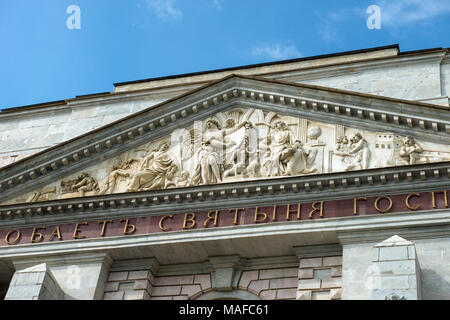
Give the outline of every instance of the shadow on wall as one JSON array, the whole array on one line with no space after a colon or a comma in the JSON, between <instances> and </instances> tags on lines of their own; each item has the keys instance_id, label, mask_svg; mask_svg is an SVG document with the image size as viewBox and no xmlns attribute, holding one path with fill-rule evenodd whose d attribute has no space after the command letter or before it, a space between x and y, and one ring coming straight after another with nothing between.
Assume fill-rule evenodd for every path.
<instances>
[{"instance_id":1,"label":"shadow on wall","mask_svg":"<svg viewBox=\"0 0 450 320\"><path fill-rule=\"evenodd\" d=\"M422 269L421 272L422 300L450 300L450 282L441 275L430 269Z\"/></svg>"}]
</instances>

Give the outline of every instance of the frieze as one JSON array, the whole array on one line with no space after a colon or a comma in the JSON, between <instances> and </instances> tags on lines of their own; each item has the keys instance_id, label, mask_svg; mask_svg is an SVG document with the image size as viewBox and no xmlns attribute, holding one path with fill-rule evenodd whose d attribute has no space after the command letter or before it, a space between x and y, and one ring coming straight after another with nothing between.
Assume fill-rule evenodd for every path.
<instances>
[{"instance_id":1,"label":"frieze","mask_svg":"<svg viewBox=\"0 0 450 320\"><path fill-rule=\"evenodd\" d=\"M337 200L300 202L288 204L275 204L271 206L244 208L211 208L211 210L197 211L190 211L187 207L185 213L175 214L168 212L156 215L133 218L125 218L105 219L92 221L82 220L72 223L52 225L44 225L0 230L0 246L8 246L49 242L109 237L129 236L133 235L184 231L226 227L238 227L244 225L274 223L320 219L328 219L361 216L438 210L448 208L448 190L442 191L420 192L398 195L386 195L375 197L359 197Z\"/></svg>"},{"instance_id":2,"label":"frieze","mask_svg":"<svg viewBox=\"0 0 450 320\"><path fill-rule=\"evenodd\" d=\"M450 146L417 140L411 136L403 136L389 132L374 132L346 127L342 125L327 124L265 111L254 108L234 108L227 111L217 113L201 121L195 121L192 126L175 130L168 136L126 152L119 156L88 168L82 172L48 185L44 188L21 196L3 203L3 205L25 202L36 202L90 196L191 187L224 183L285 177L306 176L319 174L441 162L450 160Z\"/></svg>"},{"instance_id":3,"label":"frieze","mask_svg":"<svg viewBox=\"0 0 450 320\"><path fill-rule=\"evenodd\" d=\"M306 117L310 120L332 122L337 118L352 127L359 127L362 123L379 131L391 132L405 137L410 134L436 143L447 143L450 126L445 115L435 106L402 100L365 95L363 99L361 94L320 87L300 85L286 82L233 75L161 105L168 104L167 108L150 108L121 121L120 128L103 128L73 141L54 148L1 172L0 188L2 199L10 199L15 195L14 190L18 188L27 192L40 185L43 177L49 175L53 177L74 173L71 168L79 166L85 168L87 163L100 159L104 159L103 154L115 156L126 144L134 146L151 136L167 130L175 122L186 123L188 119L196 120L197 114L208 113L213 109L222 110L228 106L239 104L248 107L252 103L261 107ZM261 90L261 84L266 88L269 82L277 93ZM235 87L245 85L253 89L241 89ZM298 96L298 88L302 89L302 97ZM187 172L179 174L187 179ZM427 117L422 116L426 109ZM353 96L349 102L348 96Z\"/></svg>"}]
</instances>

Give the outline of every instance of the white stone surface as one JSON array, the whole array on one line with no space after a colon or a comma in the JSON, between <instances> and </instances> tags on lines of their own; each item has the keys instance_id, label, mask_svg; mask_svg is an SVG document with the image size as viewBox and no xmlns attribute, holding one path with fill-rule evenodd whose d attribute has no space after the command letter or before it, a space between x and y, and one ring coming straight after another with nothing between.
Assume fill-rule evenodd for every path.
<instances>
[{"instance_id":1,"label":"white stone surface","mask_svg":"<svg viewBox=\"0 0 450 320\"><path fill-rule=\"evenodd\" d=\"M420 268L415 253L414 258L410 258L408 252L415 252L414 243L406 240L396 235L374 246L376 250L379 249L379 256L373 262L371 266L370 284L371 299L379 300L388 298L393 295L399 295L397 291L401 289L404 298L410 300L416 300L421 298L420 279Z\"/></svg>"},{"instance_id":2,"label":"white stone surface","mask_svg":"<svg viewBox=\"0 0 450 320\"><path fill-rule=\"evenodd\" d=\"M60 300L64 298L64 293L59 286L48 266L45 263L18 271L15 273L8 289L5 300Z\"/></svg>"}]
</instances>

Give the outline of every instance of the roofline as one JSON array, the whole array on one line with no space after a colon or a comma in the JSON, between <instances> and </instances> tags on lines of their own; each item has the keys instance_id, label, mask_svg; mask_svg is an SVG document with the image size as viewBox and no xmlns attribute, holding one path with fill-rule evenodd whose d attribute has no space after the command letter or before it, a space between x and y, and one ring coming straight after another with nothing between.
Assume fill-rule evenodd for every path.
<instances>
[{"instance_id":1,"label":"roofline","mask_svg":"<svg viewBox=\"0 0 450 320\"><path fill-rule=\"evenodd\" d=\"M350 51L294 59L277 61L267 63L257 64L221 69L212 70L201 72L190 73L154 78L118 83L114 83L114 86L119 86L123 85L168 79L173 79L212 73L228 71L235 71L259 67L303 61L353 54L396 48L399 49L399 44L394 44L392 45L384 46ZM142 91L148 89L138 89L125 92L105 92L82 95L67 99L40 103L9 108L7 109L0 109L0 115L29 110L39 109L44 107L48 107L62 105L68 105L68 101L77 100L88 99L99 96L97 97L112 95L119 95L124 93L128 93ZM398 56L413 55L423 53L429 53L435 51L441 51L443 50L448 52L450 48L435 47L435 48L425 49L401 52L398 52ZM213 83L217 81L209 81L201 81L197 84ZM261 76L268 74L277 73L277 72L262 73ZM382 60L393 57L383 57L378 59ZM320 68L324 66L312 67L313 68ZM376 59L368 59L371 60L378 60Z\"/></svg>"},{"instance_id":2,"label":"roofline","mask_svg":"<svg viewBox=\"0 0 450 320\"><path fill-rule=\"evenodd\" d=\"M213 73L232 71L275 65L305 61L347 55L376 51L388 49L399 49L399 44L390 45L349 51L320 55L298 58L277 61L255 64L246 65L242 66L210 70L204 71L181 74L158 77L144 79L138 80L115 83L114 84L115 87L152 81L164 80L180 78Z\"/></svg>"}]
</instances>

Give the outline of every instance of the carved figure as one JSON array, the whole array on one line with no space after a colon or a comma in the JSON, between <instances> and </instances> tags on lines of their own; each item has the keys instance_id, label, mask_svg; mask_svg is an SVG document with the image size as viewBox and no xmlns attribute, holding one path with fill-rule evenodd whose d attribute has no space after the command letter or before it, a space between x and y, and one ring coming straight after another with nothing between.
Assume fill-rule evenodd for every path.
<instances>
[{"instance_id":1,"label":"carved figure","mask_svg":"<svg viewBox=\"0 0 450 320\"><path fill-rule=\"evenodd\" d=\"M26 201L27 203L36 202L47 201L52 200L52 195L55 196L56 194L56 187L51 187L53 188L46 189L33 193Z\"/></svg>"},{"instance_id":2,"label":"carved figure","mask_svg":"<svg viewBox=\"0 0 450 320\"><path fill-rule=\"evenodd\" d=\"M412 165L417 163L421 158L421 154L424 150L415 140L413 137L409 136L404 138L403 139L403 144L401 148L400 147L399 155L402 160L407 164L408 164Z\"/></svg>"},{"instance_id":3,"label":"carved figure","mask_svg":"<svg viewBox=\"0 0 450 320\"><path fill-rule=\"evenodd\" d=\"M190 185L189 177L190 178L189 172L185 171L182 171L179 177L177 177L176 182L176 187L189 187Z\"/></svg>"},{"instance_id":4,"label":"carved figure","mask_svg":"<svg viewBox=\"0 0 450 320\"><path fill-rule=\"evenodd\" d=\"M88 173L84 172L80 174L78 178L78 182L72 186L72 190L77 191L82 198L84 196L86 192L95 191L99 191L99 189L97 181L93 178L88 174Z\"/></svg>"},{"instance_id":5,"label":"carved figure","mask_svg":"<svg viewBox=\"0 0 450 320\"><path fill-rule=\"evenodd\" d=\"M370 160L371 153L367 142L360 133L356 133L351 139L351 143L350 145L348 154L353 156L352 162L344 169L347 171L355 169L368 169Z\"/></svg>"},{"instance_id":6,"label":"carved figure","mask_svg":"<svg viewBox=\"0 0 450 320\"><path fill-rule=\"evenodd\" d=\"M122 177L126 178L130 176L132 172L131 169L131 165L133 162L140 161L136 159L129 159L121 166L113 166L112 171L107 178L105 184L101 190L99 191L99 195L102 195L108 193L113 193L116 185L119 178Z\"/></svg>"},{"instance_id":7,"label":"carved figure","mask_svg":"<svg viewBox=\"0 0 450 320\"><path fill-rule=\"evenodd\" d=\"M315 161L309 161L309 156L312 154L311 151L307 152L304 149L301 140L296 140L293 146L289 148L287 165L286 166L286 174L288 175L309 174L317 172L317 168L310 168L310 165Z\"/></svg>"},{"instance_id":8,"label":"carved figure","mask_svg":"<svg viewBox=\"0 0 450 320\"><path fill-rule=\"evenodd\" d=\"M349 142L347 136L341 136L337 138L335 147L334 151L334 155L338 156L343 166L345 167L349 166L352 161L352 157L349 153Z\"/></svg>"},{"instance_id":9,"label":"carved figure","mask_svg":"<svg viewBox=\"0 0 450 320\"><path fill-rule=\"evenodd\" d=\"M165 141L149 155L145 157L141 164L141 170L133 174L128 185L127 190L129 192L134 192L140 190L155 190L165 188L167 182L171 179L178 168L174 163L169 151L169 144Z\"/></svg>"},{"instance_id":10,"label":"carved figure","mask_svg":"<svg viewBox=\"0 0 450 320\"><path fill-rule=\"evenodd\" d=\"M289 156L289 148L291 144L292 139L292 135L289 129L285 123L281 121L277 121L271 129L271 132L269 137L270 141L269 141L271 148L271 155L268 176L281 176L285 174L285 168L286 161Z\"/></svg>"}]
</instances>

